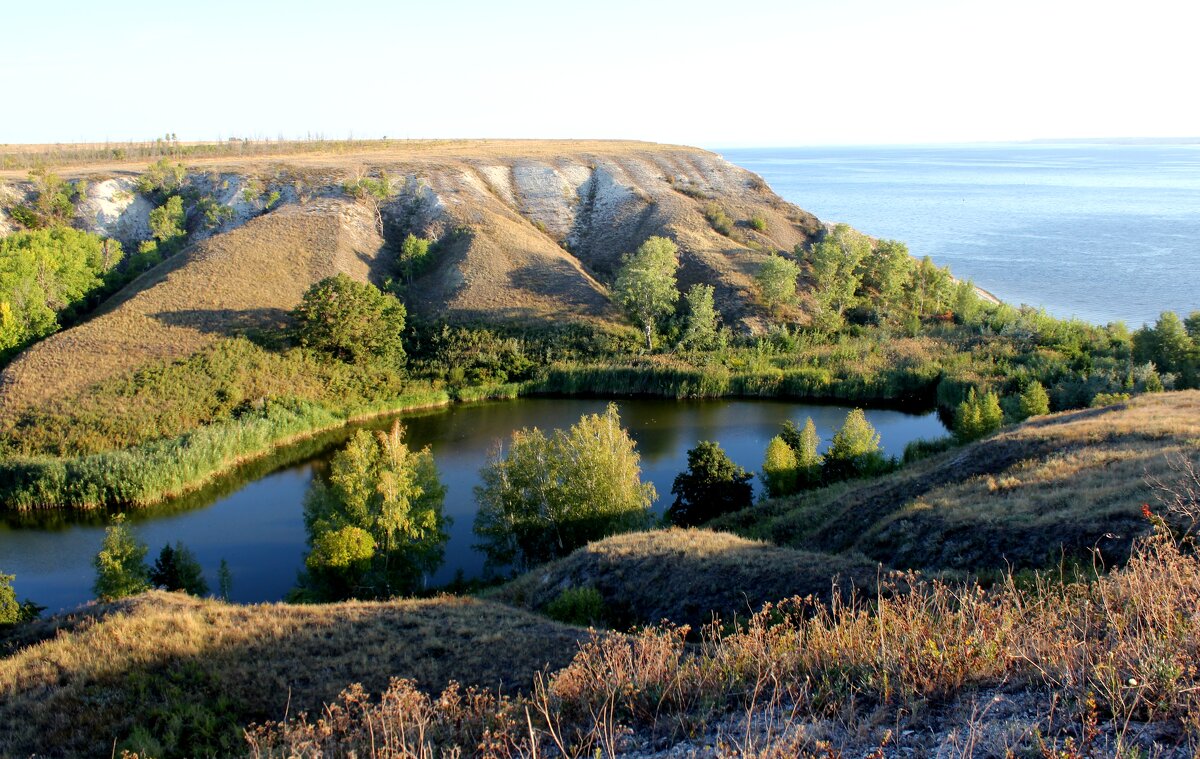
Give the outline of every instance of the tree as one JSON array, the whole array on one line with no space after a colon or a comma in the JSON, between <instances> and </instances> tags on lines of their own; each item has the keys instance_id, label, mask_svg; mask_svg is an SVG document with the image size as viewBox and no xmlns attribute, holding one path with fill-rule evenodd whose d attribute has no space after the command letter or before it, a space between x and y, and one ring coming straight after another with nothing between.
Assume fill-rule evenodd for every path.
<instances>
[{"instance_id":1,"label":"tree","mask_svg":"<svg viewBox=\"0 0 1200 759\"><path fill-rule=\"evenodd\" d=\"M653 484L641 482L640 458L634 442L621 426L617 406L610 403L604 414L585 415L568 430L556 430L549 437L536 428L514 431L506 450L498 447L481 473L482 484L474 489L479 506L474 527L492 566L522 569L556 558L603 536L646 525L656 493Z\"/></svg>"},{"instance_id":2,"label":"tree","mask_svg":"<svg viewBox=\"0 0 1200 759\"><path fill-rule=\"evenodd\" d=\"M1192 311L1184 321L1185 329L1188 334L1196 345L1200 347L1200 310Z\"/></svg>"},{"instance_id":3,"label":"tree","mask_svg":"<svg viewBox=\"0 0 1200 759\"><path fill-rule=\"evenodd\" d=\"M883 471L887 465L879 446L880 436L866 418L865 413L860 409L854 409L847 416L841 428L834 436L824 459L824 474L827 480L833 481L872 474Z\"/></svg>"},{"instance_id":4,"label":"tree","mask_svg":"<svg viewBox=\"0 0 1200 759\"><path fill-rule=\"evenodd\" d=\"M679 342L680 347L698 350L708 350L717 347L720 340L720 334L718 330L718 317L714 302L714 289L711 285L697 284L692 286L684 296L687 309L683 334Z\"/></svg>"},{"instance_id":5,"label":"tree","mask_svg":"<svg viewBox=\"0 0 1200 759\"><path fill-rule=\"evenodd\" d=\"M805 489L817 486L821 483L823 456L819 453L821 441L812 418L808 417L803 427L798 429L792 420L785 421L780 435L792 450L796 457L797 489Z\"/></svg>"},{"instance_id":6,"label":"tree","mask_svg":"<svg viewBox=\"0 0 1200 759\"><path fill-rule=\"evenodd\" d=\"M773 315L777 315L785 307L794 303L796 299L796 284L801 269L796 263L777 254L771 254L760 266L755 276L758 286L762 303Z\"/></svg>"},{"instance_id":7,"label":"tree","mask_svg":"<svg viewBox=\"0 0 1200 759\"><path fill-rule=\"evenodd\" d=\"M676 280L678 265L676 244L667 238L655 236L649 238L632 254L625 259L614 284L614 294L618 303L635 323L644 331L648 351L653 348L653 337L658 319L670 313L679 296Z\"/></svg>"},{"instance_id":8,"label":"tree","mask_svg":"<svg viewBox=\"0 0 1200 759\"><path fill-rule=\"evenodd\" d=\"M21 607L17 600L15 590L12 583L16 576L0 573L0 626L14 624L20 621Z\"/></svg>"},{"instance_id":9,"label":"tree","mask_svg":"<svg viewBox=\"0 0 1200 759\"><path fill-rule=\"evenodd\" d=\"M888 322L897 319L902 302L904 287L911 275L914 263L904 243L892 240L882 240L877 243L873 255L868 256L862 265L863 269L861 287L875 292L876 311L881 321Z\"/></svg>"},{"instance_id":10,"label":"tree","mask_svg":"<svg viewBox=\"0 0 1200 759\"><path fill-rule=\"evenodd\" d=\"M182 198L177 195L172 195L160 206L152 210L149 215L149 225L152 237L161 245L174 243L187 234L184 227L185 217Z\"/></svg>"},{"instance_id":11,"label":"tree","mask_svg":"<svg viewBox=\"0 0 1200 759\"><path fill-rule=\"evenodd\" d=\"M106 276L122 259L120 243L66 227L17 232L0 239L0 358L58 330L60 316L87 302L88 298L104 286Z\"/></svg>"},{"instance_id":12,"label":"tree","mask_svg":"<svg viewBox=\"0 0 1200 759\"><path fill-rule=\"evenodd\" d=\"M829 331L834 331L844 325L844 312L854 304L862 279L861 266L871 253L870 239L845 224L838 224L825 238L814 247L810 257L814 282L814 295L818 309L818 322Z\"/></svg>"},{"instance_id":13,"label":"tree","mask_svg":"<svg viewBox=\"0 0 1200 759\"><path fill-rule=\"evenodd\" d=\"M688 469L675 477L671 491L676 497L667 514L673 524L686 527L701 524L723 514L740 510L752 505L752 489L749 483L752 475L732 462L717 442L703 441L687 453Z\"/></svg>"},{"instance_id":14,"label":"tree","mask_svg":"<svg viewBox=\"0 0 1200 759\"><path fill-rule=\"evenodd\" d=\"M442 511L445 492L429 448L412 452L404 442L404 429L397 420L387 432L358 431L331 462L327 482L316 481L305 502L305 520L310 546L302 585L309 595L325 600L345 598L385 598L417 591L427 574L441 565L448 521Z\"/></svg>"},{"instance_id":15,"label":"tree","mask_svg":"<svg viewBox=\"0 0 1200 759\"><path fill-rule=\"evenodd\" d=\"M414 274L420 271L429 254L431 241L409 233L402 242L398 259L405 276L406 283L411 285Z\"/></svg>"},{"instance_id":16,"label":"tree","mask_svg":"<svg viewBox=\"0 0 1200 759\"><path fill-rule=\"evenodd\" d=\"M301 303L294 312L298 340L301 345L329 354L340 360L355 364L378 363L390 366L399 366L404 362L405 355L401 339L406 317L404 305L392 295L384 293L369 283L360 283L341 273L314 284L304 295Z\"/></svg>"},{"instance_id":17,"label":"tree","mask_svg":"<svg viewBox=\"0 0 1200 759\"><path fill-rule=\"evenodd\" d=\"M1018 405L1020 416L1022 420L1037 416L1048 414L1050 410L1048 394L1040 382L1034 380L1025 387L1020 396Z\"/></svg>"},{"instance_id":18,"label":"tree","mask_svg":"<svg viewBox=\"0 0 1200 759\"><path fill-rule=\"evenodd\" d=\"M100 600L115 600L149 590L149 569L144 561L149 548L139 541L124 521L124 515L118 514L108 528L100 550L92 562L97 571L94 591Z\"/></svg>"},{"instance_id":19,"label":"tree","mask_svg":"<svg viewBox=\"0 0 1200 759\"><path fill-rule=\"evenodd\" d=\"M232 573L226 560L222 558L219 565L218 572L218 594L221 599L225 601L229 601L233 583Z\"/></svg>"},{"instance_id":20,"label":"tree","mask_svg":"<svg viewBox=\"0 0 1200 759\"><path fill-rule=\"evenodd\" d=\"M150 583L154 586L170 591L182 591L194 596L205 596L209 591L208 585L203 576L201 566L190 549L181 542L177 542L173 548L170 544L164 545L149 574Z\"/></svg>"},{"instance_id":21,"label":"tree","mask_svg":"<svg viewBox=\"0 0 1200 759\"><path fill-rule=\"evenodd\" d=\"M1139 363L1153 362L1160 373L1172 373L1181 378L1186 386L1194 385L1200 372L1200 360L1197 356L1197 346L1188 332L1184 322L1173 312L1168 311L1161 314L1153 327L1144 326L1133 334L1133 346L1134 360Z\"/></svg>"},{"instance_id":22,"label":"tree","mask_svg":"<svg viewBox=\"0 0 1200 759\"><path fill-rule=\"evenodd\" d=\"M773 497L781 497L795 492L797 488L797 458L795 452L785 441L782 436L776 436L769 441L764 458L762 480L768 496Z\"/></svg>"},{"instance_id":23,"label":"tree","mask_svg":"<svg viewBox=\"0 0 1200 759\"><path fill-rule=\"evenodd\" d=\"M982 438L1000 429L1003 424L1003 412L997 395L990 391L981 396L973 386L956 411L954 428L955 434L961 441L968 442Z\"/></svg>"}]
</instances>

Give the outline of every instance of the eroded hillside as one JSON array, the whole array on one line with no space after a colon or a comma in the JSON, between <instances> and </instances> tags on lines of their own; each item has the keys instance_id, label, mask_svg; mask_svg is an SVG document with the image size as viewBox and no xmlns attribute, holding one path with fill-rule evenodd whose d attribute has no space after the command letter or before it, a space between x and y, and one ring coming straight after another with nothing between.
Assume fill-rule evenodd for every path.
<instances>
[{"instance_id":1,"label":"eroded hillside","mask_svg":"<svg viewBox=\"0 0 1200 759\"><path fill-rule=\"evenodd\" d=\"M680 245L680 287L699 282L712 284L725 322L740 331L762 328L761 313L753 297L752 273L765 255L811 240L822 228L813 216L781 200L757 177L703 150L641 143L571 142L481 142L477 143L420 143L348 155L206 159L187 166L187 182L224 210L210 229L191 223L193 245L129 285L90 320L31 347L0 374L0 408L9 415L50 396L71 395L90 384L154 360L186 357L222 335L276 324L309 285L336 272L379 282L393 272L394 244L409 232L441 241L435 262L408 288L408 306L416 314L453 321L582 322L604 327L621 321L606 291L619 259L651 235L668 235ZM143 163L62 168L63 176L88 179L86 196L77 207L76 226L119 239L130 249L147 236L150 205L134 191L133 178L146 169ZM343 188L346 181L386 175L397 192L375 208L373 201L353 200ZM718 207L736 224L729 236L717 232L705 216ZM30 194L30 186L9 182L6 198Z\"/></svg>"}]
</instances>

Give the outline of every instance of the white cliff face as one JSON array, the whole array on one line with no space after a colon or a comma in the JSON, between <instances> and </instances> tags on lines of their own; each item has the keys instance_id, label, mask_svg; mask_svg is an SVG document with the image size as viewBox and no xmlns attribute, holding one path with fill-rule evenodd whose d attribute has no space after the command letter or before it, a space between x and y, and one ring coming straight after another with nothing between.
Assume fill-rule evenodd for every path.
<instances>
[{"instance_id":1,"label":"white cliff face","mask_svg":"<svg viewBox=\"0 0 1200 759\"><path fill-rule=\"evenodd\" d=\"M134 179L129 178L116 178L88 184L85 198L77 205L76 224L83 230L130 244L150 238L149 215L153 207L151 202L136 192Z\"/></svg>"}]
</instances>

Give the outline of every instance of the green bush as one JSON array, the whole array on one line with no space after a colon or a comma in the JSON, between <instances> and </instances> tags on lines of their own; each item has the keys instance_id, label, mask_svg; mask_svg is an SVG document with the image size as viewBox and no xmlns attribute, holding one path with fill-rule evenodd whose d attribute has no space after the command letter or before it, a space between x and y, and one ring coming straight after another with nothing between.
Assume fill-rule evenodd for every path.
<instances>
[{"instance_id":1,"label":"green bush","mask_svg":"<svg viewBox=\"0 0 1200 759\"><path fill-rule=\"evenodd\" d=\"M98 599L106 601L115 600L142 592L150 588L149 579L150 571L144 561L149 548L137 539L131 530L124 522L124 515L118 514L108 528L100 550L93 560L97 573L94 590Z\"/></svg>"},{"instance_id":2,"label":"green bush","mask_svg":"<svg viewBox=\"0 0 1200 759\"><path fill-rule=\"evenodd\" d=\"M854 409L847 416L842 427L834 436L823 460L823 477L828 482L883 473L889 468L888 462L883 456L879 446L880 436L866 418L865 413L860 409Z\"/></svg>"},{"instance_id":3,"label":"green bush","mask_svg":"<svg viewBox=\"0 0 1200 759\"><path fill-rule=\"evenodd\" d=\"M149 574L150 585L170 591L182 591L194 596L205 596L209 591L208 585L203 576L201 567L194 554L181 542L177 542L173 547L169 544L164 545Z\"/></svg>"},{"instance_id":4,"label":"green bush","mask_svg":"<svg viewBox=\"0 0 1200 759\"><path fill-rule=\"evenodd\" d=\"M302 346L322 352L352 364L377 363L394 367L402 366L405 356L402 341L406 313L404 305L392 295L384 293L369 283L359 283L341 273L314 284L304 295L301 303L294 312L297 339Z\"/></svg>"},{"instance_id":5,"label":"green bush","mask_svg":"<svg viewBox=\"0 0 1200 759\"><path fill-rule=\"evenodd\" d=\"M1003 412L997 395L990 391L980 396L973 386L968 392L966 399L959 405L955 416L954 431L960 441L965 442L981 439L1000 429L1003 424Z\"/></svg>"},{"instance_id":6,"label":"green bush","mask_svg":"<svg viewBox=\"0 0 1200 759\"><path fill-rule=\"evenodd\" d=\"M599 591L592 587L566 588L544 608L546 615L555 620L567 624L582 626L599 626L605 622L606 612L604 599Z\"/></svg>"},{"instance_id":7,"label":"green bush","mask_svg":"<svg viewBox=\"0 0 1200 759\"><path fill-rule=\"evenodd\" d=\"M714 230L723 235L728 237L732 235L734 227L734 221L722 207L714 202L710 202L705 205L704 212L705 217L708 221Z\"/></svg>"},{"instance_id":8,"label":"green bush","mask_svg":"<svg viewBox=\"0 0 1200 759\"><path fill-rule=\"evenodd\" d=\"M761 232L765 232L767 228L767 219L762 215L757 213L752 215L748 221L749 226L756 231Z\"/></svg>"},{"instance_id":9,"label":"green bush","mask_svg":"<svg viewBox=\"0 0 1200 759\"><path fill-rule=\"evenodd\" d=\"M718 443L710 441L701 441L697 446L687 452L688 468L674 478L671 492L676 498L666 514L673 524L686 527L699 525L724 514L744 509L752 505L752 489L749 483L752 475L730 460Z\"/></svg>"}]
</instances>

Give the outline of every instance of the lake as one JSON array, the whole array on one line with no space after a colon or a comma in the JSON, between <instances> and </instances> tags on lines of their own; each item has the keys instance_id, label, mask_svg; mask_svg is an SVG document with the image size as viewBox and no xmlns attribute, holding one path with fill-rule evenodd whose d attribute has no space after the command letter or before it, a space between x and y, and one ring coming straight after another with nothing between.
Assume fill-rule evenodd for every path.
<instances>
[{"instance_id":1,"label":"lake","mask_svg":"<svg viewBox=\"0 0 1200 759\"><path fill-rule=\"evenodd\" d=\"M306 549L301 507L315 472L324 466L336 445L274 471L260 471L220 484L216 492L130 514L135 531L150 547L151 563L164 543L182 541L196 554L213 588L220 560L228 561L233 575L232 601L245 602L276 601L294 586ZM597 399L526 398L521 400L452 406L443 410L403 415L408 444L416 449L429 444L447 490L444 513L453 519L444 565L430 580L438 585L452 581L458 572L468 579L482 576L484 556L473 548L474 489L479 471L496 443L520 427L566 428L585 414L602 412L609 401ZM771 400L678 401L665 399L625 399L618 402L623 422L638 445L644 479L653 482L660 496L654 508L660 514L671 504L670 488L675 475L686 468L686 451L702 440L717 440L735 462L751 471L758 471L768 441L788 418L800 423L811 415L826 445L841 425L849 408ZM52 513L0 519L0 570L16 576L15 586L20 600L28 597L54 611L90 600L94 571L91 564L105 533L101 516ZM874 408L865 414L878 431L886 454L899 456L909 441L948 434L934 412L916 414Z\"/></svg>"},{"instance_id":2,"label":"lake","mask_svg":"<svg viewBox=\"0 0 1200 759\"><path fill-rule=\"evenodd\" d=\"M1185 314L1200 307L1200 145L1007 144L903 147L845 147L718 150L727 159L762 176L779 195L829 222L844 222L872 236L902 240L914 255L926 256L1010 303L1043 307L1052 314L1101 324L1121 320L1134 328L1170 309Z\"/></svg>"}]
</instances>

